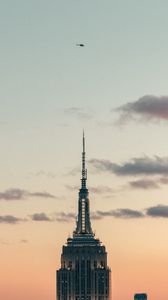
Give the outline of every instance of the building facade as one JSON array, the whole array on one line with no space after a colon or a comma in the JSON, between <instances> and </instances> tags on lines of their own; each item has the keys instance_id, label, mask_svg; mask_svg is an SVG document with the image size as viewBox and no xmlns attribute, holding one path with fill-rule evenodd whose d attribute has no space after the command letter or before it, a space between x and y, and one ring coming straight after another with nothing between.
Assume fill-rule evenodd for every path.
<instances>
[{"instance_id":1,"label":"building facade","mask_svg":"<svg viewBox=\"0 0 168 300\"><path fill-rule=\"evenodd\" d=\"M147 300L147 294L143 293L144 294L135 294L134 299L135 300Z\"/></svg>"},{"instance_id":2,"label":"building facade","mask_svg":"<svg viewBox=\"0 0 168 300\"><path fill-rule=\"evenodd\" d=\"M96 239L91 227L89 201L89 192L86 185L87 179L87 171L85 167L85 138L83 134L82 170L81 187L79 191L78 212L76 228L72 237L67 239L67 243L62 247L61 266L57 273L57 281L56 285L57 291L57 300L111 300L110 293L110 274L111 272L107 264L107 253L105 247L101 243L99 239Z\"/></svg>"}]
</instances>

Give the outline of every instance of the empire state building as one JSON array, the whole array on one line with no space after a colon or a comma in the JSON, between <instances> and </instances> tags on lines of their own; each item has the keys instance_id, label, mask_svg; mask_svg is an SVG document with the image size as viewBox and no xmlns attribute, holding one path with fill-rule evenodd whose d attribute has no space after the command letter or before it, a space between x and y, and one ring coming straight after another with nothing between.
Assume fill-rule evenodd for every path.
<instances>
[{"instance_id":1,"label":"empire state building","mask_svg":"<svg viewBox=\"0 0 168 300\"><path fill-rule=\"evenodd\" d=\"M83 134L82 170L81 187L79 191L78 210L78 214L76 228L73 233L73 237L67 239L67 243L62 247L61 266L57 273L57 300L111 300L110 295L110 274L111 272L107 264L107 253L104 245L102 245L99 239L96 239L91 227L89 201L89 194L86 183L87 181L87 171L85 167L85 138Z\"/></svg>"}]
</instances>

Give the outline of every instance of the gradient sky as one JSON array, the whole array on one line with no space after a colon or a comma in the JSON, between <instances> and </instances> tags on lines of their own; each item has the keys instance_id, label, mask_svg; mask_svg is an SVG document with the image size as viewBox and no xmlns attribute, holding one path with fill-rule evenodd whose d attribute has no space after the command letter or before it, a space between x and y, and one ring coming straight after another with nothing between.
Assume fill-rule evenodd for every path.
<instances>
[{"instance_id":1,"label":"gradient sky","mask_svg":"<svg viewBox=\"0 0 168 300\"><path fill-rule=\"evenodd\" d=\"M0 161L0 298L7 300L55 300L55 271L60 265L61 247L74 229L80 179L82 132L84 127L86 139L88 178L92 216L92 227L107 248L109 265L112 270L113 300L131 300L136 292L146 292L149 296L149 300L167 300L168 290L167 282L168 274L168 243L167 239L168 225L168 144L167 140L168 118L168 90L167 79L168 61L167 57L168 49L168 2L164 0L129 0L81 1L7 0L0 4L0 134L1 138ZM76 47L76 43L85 43L85 48Z\"/></svg>"}]
</instances>

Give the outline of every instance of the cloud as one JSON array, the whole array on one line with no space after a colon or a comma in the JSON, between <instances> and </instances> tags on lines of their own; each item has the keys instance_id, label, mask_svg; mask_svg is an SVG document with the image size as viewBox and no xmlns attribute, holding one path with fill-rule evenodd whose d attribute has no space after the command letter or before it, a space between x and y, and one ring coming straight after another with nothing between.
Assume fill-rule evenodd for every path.
<instances>
[{"instance_id":1,"label":"cloud","mask_svg":"<svg viewBox=\"0 0 168 300\"><path fill-rule=\"evenodd\" d=\"M113 189L107 186L99 185L101 186L93 187L89 187L89 191L90 191L96 194L103 194L108 193L112 193L115 191Z\"/></svg>"},{"instance_id":2,"label":"cloud","mask_svg":"<svg viewBox=\"0 0 168 300\"><path fill-rule=\"evenodd\" d=\"M64 112L69 115L76 118L84 120L91 119L92 115L92 114L91 110L78 107L71 107L66 109L65 108Z\"/></svg>"},{"instance_id":3,"label":"cloud","mask_svg":"<svg viewBox=\"0 0 168 300\"><path fill-rule=\"evenodd\" d=\"M162 184L166 184L164 185L168 184L168 178L166 177L162 177L164 178L160 178L159 182Z\"/></svg>"},{"instance_id":4,"label":"cloud","mask_svg":"<svg viewBox=\"0 0 168 300\"><path fill-rule=\"evenodd\" d=\"M120 164L113 163L108 160L95 159L91 159L89 162L93 168L97 171L102 172L110 172L115 174L119 176L126 176L131 175L129 176L142 175L168 175L168 158L163 158L156 156L154 158L150 158L146 156L145 156L141 158L133 158L129 161L119 165Z\"/></svg>"},{"instance_id":5,"label":"cloud","mask_svg":"<svg viewBox=\"0 0 168 300\"><path fill-rule=\"evenodd\" d=\"M120 209L105 211L100 211L100 210L93 212L91 212L91 220L100 220L107 217L123 218L124 219L140 218L144 217L144 214L140 211L134 210L127 208L123 208L125 209ZM74 221L75 218L76 220L76 215L73 213L68 213L60 212L55 214L56 216L55 220L59 222L69 222Z\"/></svg>"},{"instance_id":6,"label":"cloud","mask_svg":"<svg viewBox=\"0 0 168 300\"><path fill-rule=\"evenodd\" d=\"M143 189L154 189L152 188L156 189L160 187L159 186L158 183L153 180L145 179L139 179L141 180L131 181L130 180L129 184L132 188Z\"/></svg>"},{"instance_id":7,"label":"cloud","mask_svg":"<svg viewBox=\"0 0 168 300\"><path fill-rule=\"evenodd\" d=\"M34 221L52 221L52 219L46 215L46 214L42 212L43 213L33 213L35 214L31 215L31 219Z\"/></svg>"},{"instance_id":8,"label":"cloud","mask_svg":"<svg viewBox=\"0 0 168 300\"><path fill-rule=\"evenodd\" d=\"M136 210L128 208L121 208L105 211L98 210L94 212L91 212L91 220L101 220L105 218L109 218L109 217L121 219L140 219L145 217L160 218L168 218L168 205L156 205L158 206L149 207L144 210ZM41 213L35 213L29 217L34 221L37 222L53 222L55 221L60 222L64 222L68 223L73 221L77 218L76 214L71 212L69 213L62 212L54 213L52 217L49 216L43 212ZM17 224L21 222L27 221L27 219L19 218L11 215L7 215L5 216L0 216L0 224L9 224L13 225ZM22 239L21 238L20 243L26 243L29 242L25 239ZM0 242L1 244L1 239Z\"/></svg>"},{"instance_id":9,"label":"cloud","mask_svg":"<svg viewBox=\"0 0 168 300\"><path fill-rule=\"evenodd\" d=\"M70 222L75 219L76 215L75 214L70 212L71 213L66 213L62 212L54 213L52 217L42 212L43 213L34 213L34 214L30 216L33 221L49 221L66 222Z\"/></svg>"},{"instance_id":10,"label":"cloud","mask_svg":"<svg viewBox=\"0 0 168 300\"><path fill-rule=\"evenodd\" d=\"M32 193L28 192L27 193L30 197L34 197L47 198L55 198L57 197L49 193L44 191L45 192L36 192Z\"/></svg>"},{"instance_id":11,"label":"cloud","mask_svg":"<svg viewBox=\"0 0 168 300\"><path fill-rule=\"evenodd\" d=\"M161 185L167 185L168 183L168 179L167 177L163 177L161 178L157 178L154 180L148 179L146 178L133 181L130 181L129 183L130 187L140 189L156 189L160 188Z\"/></svg>"},{"instance_id":12,"label":"cloud","mask_svg":"<svg viewBox=\"0 0 168 300\"><path fill-rule=\"evenodd\" d=\"M10 188L12 189L8 189L3 192L0 192L0 200L12 201L13 200L24 200L29 197L33 197L48 198L56 198L55 196L49 193L44 191L45 192L29 192L29 191L17 188Z\"/></svg>"},{"instance_id":13,"label":"cloud","mask_svg":"<svg viewBox=\"0 0 168 300\"><path fill-rule=\"evenodd\" d=\"M136 210L128 208L122 208L111 210L106 211L102 211L98 210L94 212L91 212L91 220L103 220L101 219L112 217L112 218L129 219L139 219L147 217L153 217L158 218L156 217L168 218L168 206L164 205L157 205L159 206L150 207L144 210ZM77 216L73 213L69 213L59 212L61 213L56 213L56 218L55 220L59 222L69 222L73 221L76 217Z\"/></svg>"},{"instance_id":14,"label":"cloud","mask_svg":"<svg viewBox=\"0 0 168 300\"><path fill-rule=\"evenodd\" d=\"M70 212L71 213L58 212L53 214L49 216L45 213L44 212L40 213L34 213L34 214L30 216L31 220L36 221L45 221L49 222L47 221L54 222L54 221L61 222L70 222L75 219L76 215L75 214Z\"/></svg>"},{"instance_id":15,"label":"cloud","mask_svg":"<svg viewBox=\"0 0 168 300\"><path fill-rule=\"evenodd\" d=\"M123 105L117 108L116 111L120 113L119 122L122 123L126 122L130 120L148 120L168 120L168 96L163 96L145 95L134 102L130 102Z\"/></svg>"},{"instance_id":16,"label":"cloud","mask_svg":"<svg viewBox=\"0 0 168 300\"><path fill-rule=\"evenodd\" d=\"M93 218L102 219L100 218L108 217L123 218L125 219L140 218L144 217L144 214L140 211L134 210L127 208L122 208L124 209L120 209L105 211L96 211L93 216Z\"/></svg>"},{"instance_id":17,"label":"cloud","mask_svg":"<svg viewBox=\"0 0 168 300\"><path fill-rule=\"evenodd\" d=\"M3 192L0 192L0 200L21 200L25 198L25 191L20 189L12 188L13 189L9 189Z\"/></svg>"},{"instance_id":18,"label":"cloud","mask_svg":"<svg viewBox=\"0 0 168 300\"><path fill-rule=\"evenodd\" d=\"M159 205L151 207L150 207L146 209L146 215L151 217L155 217L155 218L157 217L168 218L168 205Z\"/></svg>"},{"instance_id":19,"label":"cloud","mask_svg":"<svg viewBox=\"0 0 168 300\"><path fill-rule=\"evenodd\" d=\"M73 213L67 213L62 212L54 214L56 215L56 221L61 222L69 222L75 219L76 215Z\"/></svg>"},{"instance_id":20,"label":"cloud","mask_svg":"<svg viewBox=\"0 0 168 300\"><path fill-rule=\"evenodd\" d=\"M19 223L20 222L24 220L11 215L6 215L4 216L0 216L0 223L15 224Z\"/></svg>"},{"instance_id":21,"label":"cloud","mask_svg":"<svg viewBox=\"0 0 168 300\"><path fill-rule=\"evenodd\" d=\"M109 161L110 160L98 159L90 159L88 162L96 171L105 172L103 171L114 172L115 164Z\"/></svg>"}]
</instances>

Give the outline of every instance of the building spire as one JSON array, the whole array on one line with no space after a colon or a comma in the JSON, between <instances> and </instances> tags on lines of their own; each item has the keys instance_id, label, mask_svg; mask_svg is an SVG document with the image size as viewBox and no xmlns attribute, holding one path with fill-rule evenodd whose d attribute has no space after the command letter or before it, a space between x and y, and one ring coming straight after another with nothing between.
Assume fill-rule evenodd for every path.
<instances>
[{"instance_id":1,"label":"building spire","mask_svg":"<svg viewBox=\"0 0 168 300\"><path fill-rule=\"evenodd\" d=\"M89 235L93 236L93 233L91 227L90 217L89 198L89 194L88 190L86 186L87 176L87 170L85 164L85 139L84 130L83 132L83 141L82 160L82 170L81 187L79 191L78 213L77 222L77 226L75 232L75 234L83 235Z\"/></svg>"},{"instance_id":2,"label":"building spire","mask_svg":"<svg viewBox=\"0 0 168 300\"><path fill-rule=\"evenodd\" d=\"M87 172L87 170L85 166L85 138L84 129L83 131L83 145L82 160L82 172L81 187L82 189L86 189Z\"/></svg>"}]
</instances>

